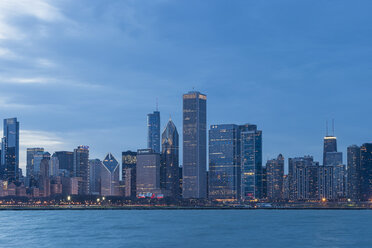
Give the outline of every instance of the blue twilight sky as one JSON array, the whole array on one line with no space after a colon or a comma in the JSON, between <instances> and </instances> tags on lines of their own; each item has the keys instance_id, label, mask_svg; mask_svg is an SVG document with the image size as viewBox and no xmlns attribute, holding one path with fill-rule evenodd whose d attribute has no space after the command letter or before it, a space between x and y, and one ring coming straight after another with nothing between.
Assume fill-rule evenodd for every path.
<instances>
[{"instance_id":1,"label":"blue twilight sky","mask_svg":"<svg viewBox=\"0 0 372 248\"><path fill-rule=\"evenodd\" d=\"M347 145L371 142L372 113L372 2L368 0L351 1L341 0L284 0L240 1L214 0L208 1L189 0L0 0L0 119L17 116L21 124L21 167L25 167L25 147L43 146L51 152L63 149L71 150L82 143L91 146L91 157L103 158L108 151L120 159L120 151L146 147L146 114L154 110L158 98L163 128L170 115L182 134L182 94L194 88L208 95L208 124L235 123L256 123L263 132L264 161L283 153L286 158L311 154L320 162L326 120L335 119L339 150L345 152Z\"/></svg>"}]
</instances>

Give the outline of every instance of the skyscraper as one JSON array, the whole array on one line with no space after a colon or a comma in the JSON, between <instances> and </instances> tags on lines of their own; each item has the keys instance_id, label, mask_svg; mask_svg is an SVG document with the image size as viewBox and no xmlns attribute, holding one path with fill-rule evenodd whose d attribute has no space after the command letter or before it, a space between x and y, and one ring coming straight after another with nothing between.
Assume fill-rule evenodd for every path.
<instances>
[{"instance_id":1,"label":"skyscraper","mask_svg":"<svg viewBox=\"0 0 372 248\"><path fill-rule=\"evenodd\" d=\"M89 182L90 177L89 176L89 147L87 146L78 146L78 148L74 150L73 171L74 178L75 177L80 177L81 179L79 182L79 194L82 195L88 195L90 191Z\"/></svg>"},{"instance_id":2,"label":"skyscraper","mask_svg":"<svg viewBox=\"0 0 372 248\"><path fill-rule=\"evenodd\" d=\"M90 174L90 194L93 195L100 195L101 193L101 171L103 168L102 161L99 159L91 159L89 160Z\"/></svg>"},{"instance_id":3,"label":"skyscraper","mask_svg":"<svg viewBox=\"0 0 372 248\"><path fill-rule=\"evenodd\" d=\"M154 112L147 115L148 136L148 147L149 149L153 149L156 153L160 153L160 112L158 111L154 111Z\"/></svg>"},{"instance_id":4,"label":"skyscraper","mask_svg":"<svg viewBox=\"0 0 372 248\"><path fill-rule=\"evenodd\" d=\"M28 180L27 186L31 186L30 184L34 178L35 176L35 156L37 156L37 154L43 154L44 152L44 148L27 148L27 157L26 172L27 182ZM38 161L41 162L41 161L42 160Z\"/></svg>"},{"instance_id":5,"label":"skyscraper","mask_svg":"<svg viewBox=\"0 0 372 248\"><path fill-rule=\"evenodd\" d=\"M277 158L276 159L268 160L266 164L267 178L267 198L272 201L276 201L284 199L283 198L283 191L284 169L284 158L282 154L279 154Z\"/></svg>"},{"instance_id":6,"label":"skyscraper","mask_svg":"<svg viewBox=\"0 0 372 248\"><path fill-rule=\"evenodd\" d=\"M111 153L108 153L105 158L102 162L103 167L100 172L101 180L101 195L106 196L118 196L119 194L119 181L120 167L118 162L115 158Z\"/></svg>"},{"instance_id":7,"label":"skyscraper","mask_svg":"<svg viewBox=\"0 0 372 248\"><path fill-rule=\"evenodd\" d=\"M161 161L160 176L160 186L166 196L177 198L180 196L179 183L179 135L176 127L172 120L170 119L162 135L162 143Z\"/></svg>"},{"instance_id":8,"label":"skyscraper","mask_svg":"<svg viewBox=\"0 0 372 248\"><path fill-rule=\"evenodd\" d=\"M244 200L250 200L261 199L263 191L262 178L262 131L257 129L256 125L246 124L239 127L240 131L241 157L241 198Z\"/></svg>"},{"instance_id":9,"label":"skyscraper","mask_svg":"<svg viewBox=\"0 0 372 248\"><path fill-rule=\"evenodd\" d=\"M206 198L207 194L207 185L206 162L207 164L206 155L206 121L206 103L207 97L199 92L193 91L183 95L183 198Z\"/></svg>"},{"instance_id":10,"label":"skyscraper","mask_svg":"<svg viewBox=\"0 0 372 248\"><path fill-rule=\"evenodd\" d=\"M155 152L151 149L141 149L137 151L137 152L136 181L137 195L146 194L144 195L151 194L161 194L160 183L160 154Z\"/></svg>"},{"instance_id":11,"label":"skyscraper","mask_svg":"<svg viewBox=\"0 0 372 248\"><path fill-rule=\"evenodd\" d=\"M361 199L363 201L368 201L372 200L372 143L366 143L361 146L360 151L360 160L361 162L360 177L361 187L360 185Z\"/></svg>"},{"instance_id":12,"label":"skyscraper","mask_svg":"<svg viewBox=\"0 0 372 248\"><path fill-rule=\"evenodd\" d=\"M3 134L2 142L1 163L1 168L0 172L2 178L11 182L17 181L19 176L19 123L16 118L10 118L8 119L4 119Z\"/></svg>"},{"instance_id":13,"label":"skyscraper","mask_svg":"<svg viewBox=\"0 0 372 248\"><path fill-rule=\"evenodd\" d=\"M59 164L59 169L65 172L64 174L68 174L67 175L72 177L74 174L74 152L70 151L56 151L53 156L55 156L58 158Z\"/></svg>"},{"instance_id":14,"label":"skyscraper","mask_svg":"<svg viewBox=\"0 0 372 248\"><path fill-rule=\"evenodd\" d=\"M136 172L137 156L137 152L129 151L125 151L127 152L122 152L122 179L124 182L125 192L125 196L128 197L136 197Z\"/></svg>"},{"instance_id":15,"label":"skyscraper","mask_svg":"<svg viewBox=\"0 0 372 248\"><path fill-rule=\"evenodd\" d=\"M289 181L290 199L295 200L319 200L319 184L318 180L319 176L319 163L313 161L313 156L304 156L306 157L289 158Z\"/></svg>"},{"instance_id":16,"label":"skyscraper","mask_svg":"<svg viewBox=\"0 0 372 248\"><path fill-rule=\"evenodd\" d=\"M337 152L337 138L334 136L328 136L328 135L324 137L324 141L323 156L323 165L327 165L327 153Z\"/></svg>"},{"instance_id":17,"label":"skyscraper","mask_svg":"<svg viewBox=\"0 0 372 248\"><path fill-rule=\"evenodd\" d=\"M360 147L356 145L352 145L347 148L347 171L348 181L347 179L348 187L348 197L353 200L355 201L359 201L360 199L360 188L361 168L360 153L361 155Z\"/></svg>"},{"instance_id":18,"label":"skyscraper","mask_svg":"<svg viewBox=\"0 0 372 248\"><path fill-rule=\"evenodd\" d=\"M216 200L240 200L240 169L240 146L239 129L237 125L231 124L223 124L221 125L211 125L209 132L209 191L208 198Z\"/></svg>"}]
</instances>

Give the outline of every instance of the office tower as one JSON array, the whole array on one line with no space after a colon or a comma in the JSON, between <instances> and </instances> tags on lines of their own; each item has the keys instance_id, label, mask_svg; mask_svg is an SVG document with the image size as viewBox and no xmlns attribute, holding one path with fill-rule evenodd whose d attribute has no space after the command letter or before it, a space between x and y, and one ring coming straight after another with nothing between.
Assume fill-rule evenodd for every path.
<instances>
[{"instance_id":1,"label":"office tower","mask_svg":"<svg viewBox=\"0 0 372 248\"><path fill-rule=\"evenodd\" d=\"M71 177L74 175L74 152L68 151L56 151L53 156L55 156L58 158L59 164L59 169L62 170L63 174L67 175Z\"/></svg>"},{"instance_id":2,"label":"office tower","mask_svg":"<svg viewBox=\"0 0 372 248\"><path fill-rule=\"evenodd\" d=\"M352 145L347 148L347 169L348 197L351 199L355 201L359 201L360 199L360 187L361 169L360 152L360 147L356 145Z\"/></svg>"},{"instance_id":3,"label":"office tower","mask_svg":"<svg viewBox=\"0 0 372 248\"><path fill-rule=\"evenodd\" d=\"M161 156L160 179L160 186L165 196L176 198L180 197L179 186L179 135L175 125L170 119L168 123L162 134L162 149Z\"/></svg>"},{"instance_id":4,"label":"office tower","mask_svg":"<svg viewBox=\"0 0 372 248\"><path fill-rule=\"evenodd\" d=\"M81 178L79 182L79 194L82 195L88 195L90 191L89 186L89 178L90 180L89 173L89 147L87 146L78 146L78 148L74 149L73 166L73 173L74 177L79 177Z\"/></svg>"},{"instance_id":5,"label":"office tower","mask_svg":"<svg viewBox=\"0 0 372 248\"><path fill-rule=\"evenodd\" d=\"M206 95L194 91L183 95L183 198L206 198L207 194L207 184L206 165L207 161L206 154L206 102L207 98Z\"/></svg>"},{"instance_id":6,"label":"office tower","mask_svg":"<svg viewBox=\"0 0 372 248\"><path fill-rule=\"evenodd\" d=\"M244 200L252 200L261 199L263 191L262 176L262 131L257 129L256 125L247 124L239 126L240 132L240 141L241 163L241 198Z\"/></svg>"},{"instance_id":7,"label":"office tower","mask_svg":"<svg viewBox=\"0 0 372 248\"><path fill-rule=\"evenodd\" d=\"M2 178L11 182L17 181L19 176L19 123L16 118L10 118L8 119L4 119L3 132L2 145L1 162L1 166L0 175Z\"/></svg>"},{"instance_id":8,"label":"office tower","mask_svg":"<svg viewBox=\"0 0 372 248\"><path fill-rule=\"evenodd\" d=\"M136 197L136 172L137 156L137 152L129 151L125 151L127 152L122 152L122 179L124 182L125 192L125 196L128 197Z\"/></svg>"},{"instance_id":9,"label":"office tower","mask_svg":"<svg viewBox=\"0 0 372 248\"><path fill-rule=\"evenodd\" d=\"M46 152L44 152L43 157L40 163L39 182L39 186L40 194L44 197L49 197L50 195L50 180L49 176L50 172L49 171L50 153Z\"/></svg>"},{"instance_id":10,"label":"office tower","mask_svg":"<svg viewBox=\"0 0 372 248\"><path fill-rule=\"evenodd\" d=\"M264 165L262 168L262 188L261 199L267 199L267 169Z\"/></svg>"},{"instance_id":11,"label":"office tower","mask_svg":"<svg viewBox=\"0 0 372 248\"><path fill-rule=\"evenodd\" d=\"M289 158L289 172L290 194L290 199L295 200L319 200L319 194L318 190L319 186L318 178L319 174L319 163L313 161L313 156L304 156L306 157Z\"/></svg>"},{"instance_id":12,"label":"office tower","mask_svg":"<svg viewBox=\"0 0 372 248\"><path fill-rule=\"evenodd\" d=\"M161 193L160 186L160 154L155 152L151 149L141 149L137 151L136 181L136 185L137 195L159 194Z\"/></svg>"},{"instance_id":13,"label":"office tower","mask_svg":"<svg viewBox=\"0 0 372 248\"><path fill-rule=\"evenodd\" d=\"M323 158L323 165L327 165L327 153L332 153L337 152L337 138L334 136L330 136L326 135L328 136L324 137L324 141Z\"/></svg>"},{"instance_id":14,"label":"office tower","mask_svg":"<svg viewBox=\"0 0 372 248\"><path fill-rule=\"evenodd\" d=\"M209 132L209 198L215 200L240 200L240 164L239 129L237 125L231 124L224 124L222 125L211 125Z\"/></svg>"},{"instance_id":15,"label":"office tower","mask_svg":"<svg viewBox=\"0 0 372 248\"><path fill-rule=\"evenodd\" d=\"M154 111L154 112L147 115L148 136L148 147L149 149L153 149L156 153L160 153L160 112L158 111Z\"/></svg>"},{"instance_id":16,"label":"office tower","mask_svg":"<svg viewBox=\"0 0 372 248\"><path fill-rule=\"evenodd\" d=\"M35 160L35 156L38 156L43 154L44 152L44 148L27 148L27 156L26 160L27 160L26 168L27 186L33 186L32 183L35 178L35 162L37 162L37 160ZM41 160L41 158L39 162L40 165Z\"/></svg>"},{"instance_id":17,"label":"office tower","mask_svg":"<svg viewBox=\"0 0 372 248\"><path fill-rule=\"evenodd\" d=\"M89 161L90 175L89 173L90 179L90 194L93 195L100 195L101 193L101 170L103 167L102 161L99 159L91 159Z\"/></svg>"},{"instance_id":18,"label":"office tower","mask_svg":"<svg viewBox=\"0 0 372 248\"><path fill-rule=\"evenodd\" d=\"M372 199L372 143L366 143L361 146L360 151L360 159L361 163L360 174L360 184L361 182L360 188L361 200L364 201L371 201Z\"/></svg>"},{"instance_id":19,"label":"office tower","mask_svg":"<svg viewBox=\"0 0 372 248\"><path fill-rule=\"evenodd\" d=\"M50 160L49 165L49 172L51 177L59 176L60 175L59 170L59 162L58 158L54 153Z\"/></svg>"},{"instance_id":20,"label":"office tower","mask_svg":"<svg viewBox=\"0 0 372 248\"><path fill-rule=\"evenodd\" d=\"M279 154L277 158L276 159L268 160L266 164L267 182L267 198L271 201L278 201L283 199L283 190L284 168L284 158L282 154Z\"/></svg>"},{"instance_id":21,"label":"office tower","mask_svg":"<svg viewBox=\"0 0 372 248\"><path fill-rule=\"evenodd\" d=\"M114 156L110 153L108 153L102 163L103 167L100 172L101 178L101 195L106 196L118 196L119 194L119 180L120 168L119 163Z\"/></svg>"}]
</instances>

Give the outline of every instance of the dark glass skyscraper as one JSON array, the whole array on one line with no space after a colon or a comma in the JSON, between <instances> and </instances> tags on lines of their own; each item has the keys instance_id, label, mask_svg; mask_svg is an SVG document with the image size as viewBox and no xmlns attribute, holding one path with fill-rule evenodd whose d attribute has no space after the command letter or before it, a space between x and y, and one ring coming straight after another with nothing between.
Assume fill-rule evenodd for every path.
<instances>
[{"instance_id":1,"label":"dark glass skyscraper","mask_svg":"<svg viewBox=\"0 0 372 248\"><path fill-rule=\"evenodd\" d=\"M55 156L58 158L59 164L59 168L60 170L64 170L65 173L67 173L67 176L73 176L74 174L74 152L70 151L56 151L53 156Z\"/></svg>"},{"instance_id":2,"label":"dark glass skyscraper","mask_svg":"<svg viewBox=\"0 0 372 248\"><path fill-rule=\"evenodd\" d=\"M324 137L324 141L323 156L323 165L327 165L327 153L336 152L337 152L337 138L334 136L330 136L326 135L328 136Z\"/></svg>"},{"instance_id":3,"label":"dark glass skyscraper","mask_svg":"<svg viewBox=\"0 0 372 248\"><path fill-rule=\"evenodd\" d=\"M263 191L262 178L262 131L258 130L256 125L246 124L239 127L240 131L241 159L241 198L244 200L248 200L261 199Z\"/></svg>"},{"instance_id":4,"label":"dark glass skyscraper","mask_svg":"<svg viewBox=\"0 0 372 248\"><path fill-rule=\"evenodd\" d=\"M207 155L206 144L206 103L207 97L199 92L193 91L183 95L183 198L206 198L207 194L207 186L206 159Z\"/></svg>"},{"instance_id":5,"label":"dark glass skyscraper","mask_svg":"<svg viewBox=\"0 0 372 248\"><path fill-rule=\"evenodd\" d=\"M4 119L4 124L3 128L4 128L2 141L1 164L1 178L7 180L11 182L18 180L19 174L19 123L16 118L11 118L7 119Z\"/></svg>"},{"instance_id":6,"label":"dark glass skyscraper","mask_svg":"<svg viewBox=\"0 0 372 248\"><path fill-rule=\"evenodd\" d=\"M239 129L237 125L231 124L224 124L222 125L212 125L209 131L209 191L208 198L216 200L240 200L240 164Z\"/></svg>"},{"instance_id":7,"label":"dark glass skyscraper","mask_svg":"<svg viewBox=\"0 0 372 248\"><path fill-rule=\"evenodd\" d=\"M160 184L161 188L166 196L169 196L177 198L180 196L179 183L179 135L175 125L170 119L162 135L162 151L161 155Z\"/></svg>"},{"instance_id":8,"label":"dark glass skyscraper","mask_svg":"<svg viewBox=\"0 0 372 248\"><path fill-rule=\"evenodd\" d=\"M284 169L284 158L282 154L279 154L277 158L278 159L268 160L266 164L267 186L267 198L272 201L276 201L284 199L283 198L283 191Z\"/></svg>"},{"instance_id":9,"label":"dark glass skyscraper","mask_svg":"<svg viewBox=\"0 0 372 248\"><path fill-rule=\"evenodd\" d=\"M154 112L147 115L148 136L148 147L149 149L153 149L156 153L160 153L160 112L158 111L154 111Z\"/></svg>"},{"instance_id":10,"label":"dark glass skyscraper","mask_svg":"<svg viewBox=\"0 0 372 248\"><path fill-rule=\"evenodd\" d=\"M356 201L360 200L360 180L361 174L360 147L356 145L352 145L347 148L347 173L348 181L347 179L348 187L348 197L353 200Z\"/></svg>"},{"instance_id":11,"label":"dark glass skyscraper","mask_svg":"<svg viewBox=\"0 0 372 248\"><path fill-rule=\"evenodd\" d=\"M360 159L361 163L360 176L361 188L360 186L361 194L361 200L364 201L368 201L372 200L372 143L366 143L361 146L360 151Z\"/></svg>"},{"instance_id":12,"label":"dark glass skyscraper","mask_svg":"<svg viewBox=\"0 0 372 248\"><path fill-rule=\"evenodd\" d=\"M125 189L125 193L124 193L126 197L136 197L136 172L137 156L137 152L129 151L125 151L127 152L122 152L122 180L124 181Z\"/></svg>"}]
</instances>

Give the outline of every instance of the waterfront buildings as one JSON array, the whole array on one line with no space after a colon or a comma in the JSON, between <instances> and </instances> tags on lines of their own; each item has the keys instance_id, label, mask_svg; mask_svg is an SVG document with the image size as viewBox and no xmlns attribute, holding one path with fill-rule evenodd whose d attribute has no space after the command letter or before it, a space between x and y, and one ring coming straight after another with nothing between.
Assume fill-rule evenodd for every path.
<instances>
[{"instance_id":1,"label":"waterfront buildings","mask_svg":"<svg viewBox=\"0 0 372 248\"><path fill-rule=\"evenodd\" d=\"M324 137L323 154L323 165L327 165L327 153L337 152L337 138L334 136L330 136L328 135Z\"/></svg>"},{"instance_id":2,"label":"waterfront buildings","mask_svg":"<svg viewBox=\"0 0 372 248\"><path fill-rule=\"evenodd\" d=\"M179 180L179 135L176 127L171 118L162 134L162 143L161 161L160 176L160 186L165 196L169 196L175 198L180 197Z\"/></svg>"},{"instance_id":3,"label":"waterfront buildings","mask_svg":"<svg viewBox=\"0 0 372 248\"><path fill-rule=\"evenodd\" d=\"M240 190L241 192L240 183L241 170L240 163L240 138L240 134L238 125L230 124L223 124L221 125L211 125L209 132L209 198L215 200L240 200Z\"/></svg>"},{"instance_id":4,"label":"waterfront buildings","mask_svg":"<svg viewBox=\"0 0 372 248\"><path fill-rule=\"evenodd\" d=\"M0 179L8 180L10 182L16 182L19 177L19 123L16 118L10 118L8 119L4 119L3 128L3 135L1 148Z\"/></svg>"},{"instance_id":5,"label":"waterfront buildings","mask_svg":"<svg viewBox=\"0 0 372 248\"><path fill-rule=\"evenodd\" d=\"M268 200L273 201L278 201L283 199L283 191L284 169L284 158L282 154L279 154L277 158L276 159L268 160L266 164L266 169L267 191L267 196Z\"/></svg>"},{"instance_id":6,"label":"waterfront buildings","mask_svg":"<svg viewBox=\"0 0 372 248\"><path fill-rule=\"evenodd\" d=\"M89 162L89 166L90 174L89 172L90 182L90 194L93 195L100 195L101 193L101 172L102 166L103 168L102 161L99 159L90 159Z\"/></svg>"},{"instance_id":7,"label":"waterfront buildings","mask_svg":"<svg viewBox=\"0 0 372 248\"><path fill-rule=\"evenodd\" d=\"M193 91L183 95L183 188L183 198L207 198L207 183L206 162L207 164L206 135L206 106L207 96L197 91Z\"/></svg>"},{"instance_id":8,"label":"waterfront buildings","mask_svg":"<svg viewBox=\"0 0 372 248\"><path fill-rule=\"evenodd\" d=\"M137 196L157 194L161 194L160 183L160 154L155 152L151 149L141 149L137 151L136 180L136 186Z\"/></svg>"},{"instance_id":9,"label":"waterfront buildings","mask_svg":"<svg viewBox=\"0 0 372 248\"><path fill-rule=\"evenodd\" d=\"M156 153L160 153L160 112L158 111L154 111L154 112L147 115L148 138L148 147L149 149L153 149Z\"/></svg>"}]
</instances>

